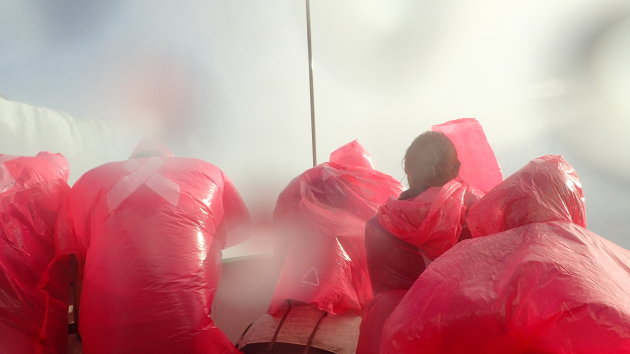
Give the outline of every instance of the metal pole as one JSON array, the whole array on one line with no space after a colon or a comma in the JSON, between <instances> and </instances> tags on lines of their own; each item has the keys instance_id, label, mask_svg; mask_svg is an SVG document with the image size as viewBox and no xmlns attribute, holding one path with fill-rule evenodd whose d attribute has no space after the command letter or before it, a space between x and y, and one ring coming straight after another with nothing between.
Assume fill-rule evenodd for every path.
<instances>
[{"instance_id":1,"label":"metal pole","mask_svg":"<svg viewBox=\"0 0 630 354\"><path fill-rule=\"evenodd\" d=\"M306 15L307 35L308 57L309 80L310 94L310 109L311 129L312 151L312 158L313 166L317 165L316 137L315 106L314 95L313 72L312 54L311 33L310 8L310 0L305 0L306 4Z\"/></svg>"}]
</instances>

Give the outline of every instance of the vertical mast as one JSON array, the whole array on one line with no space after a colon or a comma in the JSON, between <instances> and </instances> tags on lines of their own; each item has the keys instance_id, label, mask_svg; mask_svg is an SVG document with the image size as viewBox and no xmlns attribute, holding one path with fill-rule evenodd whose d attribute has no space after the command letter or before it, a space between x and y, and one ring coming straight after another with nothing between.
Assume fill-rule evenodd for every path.
<instances>
[{"instance_id":1,"label":"vertical mast","mask_svg":"<svg viewBox=\"0 0 630 354\"><path fill-rule=\"evenodd\" d=\"M306 17L307 35L308 57L309 80L310 96L310 112L311 130L312 152L312 159L313 167L317 165L316 135L315 108L314 95L313 72L312 52L311 35L310 5L310 0L305 0L306 4Z\"/></svg>"}]
</instances>

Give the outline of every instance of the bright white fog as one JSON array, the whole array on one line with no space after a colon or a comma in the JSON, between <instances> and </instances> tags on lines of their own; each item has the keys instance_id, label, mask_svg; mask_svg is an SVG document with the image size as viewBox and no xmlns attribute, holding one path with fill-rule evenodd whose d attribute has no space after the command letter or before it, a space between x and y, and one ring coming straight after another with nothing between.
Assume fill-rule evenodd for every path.
<instances>
[{"instance_id":1,"label":"bright white fog","mask_svg":"<svg viewBox=\"0 0 630 354\"><path fill-rule=\"evenodd\" d=\"M414 136L440 122L461 117L476 117L482 122L506 177L533 158L545 154L562 154L577 169L586 192L589 228L629 249L630 245L630 105L630 67L630 7L627 1L597 0L520 1L311 0L318 150L319 161L324 161L333 149L357 137L371 152L377 168L402 180L401 162L404 150ZM177 155L203 158L223 168L239 188L253 213L261 219L269 215L278 192L296 175L311 165L308 81L304 2L292 0L193 1L131 0L94 1L0 0L0 93L5 99L29 104L22 105L0 100L0 148L2 153L32 154L40 150L60 151L70 159L74 181L85 171L106 161L125 159L142 136L166 136Z\"/></svg>"}]
</instances>

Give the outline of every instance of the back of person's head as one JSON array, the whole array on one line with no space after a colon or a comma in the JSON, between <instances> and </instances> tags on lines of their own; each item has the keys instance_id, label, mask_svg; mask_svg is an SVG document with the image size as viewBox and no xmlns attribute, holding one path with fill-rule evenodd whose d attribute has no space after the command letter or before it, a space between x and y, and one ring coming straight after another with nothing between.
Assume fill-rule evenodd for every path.
<instances>
[{"instance_id":1,"label":"back of person's head","mask_svg":"<svg viewBox=\"0 0 630 354\"><path fill-rule=\"evenodd\" d=\"M135 158L158 157L174 157L174 155L168 148L165 144L160 141L154 140L142 140L138 145L132 153L130 158Z\"/></svg>"},{"instance_id":2,"label":"back of person's head","mask_svg":"<svg viewBox=\"0 0 630 354\"><path fill-rule=\"evenodd\" d=\"M457 176L459 171L460 163L457 156L457 152L454 145L444 134L438 132L428 131L415 138L406 151L404 159L404 167L409 183L411 189L422 191L430 187L438 187L443 185Z\"/></svg>"}]
</instances>

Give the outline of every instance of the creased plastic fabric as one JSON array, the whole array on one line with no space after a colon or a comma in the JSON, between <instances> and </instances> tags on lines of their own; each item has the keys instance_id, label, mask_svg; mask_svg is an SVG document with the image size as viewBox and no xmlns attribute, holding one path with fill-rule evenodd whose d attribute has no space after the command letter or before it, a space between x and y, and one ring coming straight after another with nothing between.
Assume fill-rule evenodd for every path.
<instances>
[{"instance_id":1,"label":"creased plastic fabric","mask_svg":"<svg viewBox=\"0 0 630 354\"><path fill-rule=\"evenodd\" d=\"M221 251L229 241L230 232L240 224L248 222L248 213L238 193L219 168L197 159L152 156L107 164L87 172L74 186L69 206L83 270L83 286L81 296L79 326L85 353L234 353L235 348L215 325L209 315L221 270Z\"/></svg>"},{"instance_id":2,"label":"creased plastic fabric","mask_svg":"<svg viewBox=\"0 0 630 354\"><path fill-rule=\"evenodd\" d=\"M412 199L403 195L397 200L393 199L379 209L378 215L366 225L366 238L370 275L375 298L362 314L363 318L357 352L361 354L378 353L381 339L380 333L386 320L398 303L431 261L435 259L452 247L459 241L471 237L465 221L468 209L483 196L484 192L502 180L502 175L497 161L480 124L474 119L460 119L433 126L431 130L444 133L455 146L460 164L460 170L457 178L440 187L431 187Z\"/></svg>"},{"instance_id":3,"label":"creased plastic fabric","mask_svg":"<svg viewBox=\"0 0 630 354\"><path fill-rule=\"evenodd\" d=\"M371 281L374 292L374 299L362 314L361 332L357 352L362 354L377 353L383 324L406 292L414 283L429 263L454 245L463 237L469 237L468 232L463 230L463 219L466 215L467 208L476 202L481 196L481 192L474 190L456 179L441 187L430 188L416 197L408 200L391 200L380 208L378 215L366 225L366 239Z\"/></svg>"},{"instance_id":4,"label":"creased plastic fabric","mask_svg":"<svg viewBox=\"0 0 630 354\"><path fill-rule=\"evenodd\" d=\"M470 210L467 222L473 237L483 236L500 232L530 223L552 221L567 221L586 228L586 216L583 191L575 170L561 156L544 156L533 161L492 190L483 200Z\"/></svg>"},{"instance_id":5,"label":"creased plastic fabric","mask_svg":"<svg viewBox=\"0 0 630 354\"><path fill-rule=\"evenodd\" d=\"M286 298L315 305L321 310L334 314L350 311L359 312L361 308L372 296L365 257L364 232L365 224L376 212L378 207L391 197L400 194L402 187L398 181L373 169L369 156L363 147L355 141L344 146L332 153L330 162L321 164L306 171L291 182L279 196L274 216L278 223L296 225L294 234L288 237L286 255L269 313L273 315L278 311Z\"/></svg>"},{"instance_id":6,"label":"creased plastic fabric","mask_svg":"<svg viewBox=\"0 0 630 354\"><path fill-rule=\"evenodd\" d=\"M458 157L461 163L459 173L459 177L469 185L485 193L501 182L503 178L499 165L493 150L488 142L482 127L476 119L472 118L463 118L432 126L432 130L438 132L445 134L454 145L457 151Z\"/></svg>"},{"instance_id":7,"label":"creased plastic fabric","mask_svg":"<svg viewBox=\"0 0 630 354\"><path fill-rule=\"evenodd\" d=\"M24 157L4 155L0 154L0 352L16 354L47 353L65 353L67 338L67 311L72 268L70 263L60 264L53 264L56 255L57 243L56 238L57 210L70 191L67 182L69 172L67 162L62 155L43 152L33 157ZM51 274L51 268L58 271Z\"/></svg>"},{"instance_id":8,"label":"creased plastic fabric","mask_svg":"<svg viewBox=\"0 0 630 354\"><path fill-rule=\"evenodd\" d=\"M533 161L490 192L470 210L469 219L474 238L460 243L433 262L420 277L389 318L384 326L381 349L384 353L630 353L630 252L585 229L583 195L579 182L572 168L560 156L546 156Z\"/></svg>"},{"instance_id":9,"label":"creased plastic fabric","mask_svg":"<svg viewBox=\"0 0 630 354\"><path fill-rule=\"evenodd\" d=\"M479 191L472 189L463 182L457 180L453 180L443 186L430 188L411 200L391 200L380 209L377 217L380 225L391 234L403 241L415 246L432 261L459 241L462 230L462 224L467 208L476 202L482 195Z\"/></svg>"}]
</instances>

